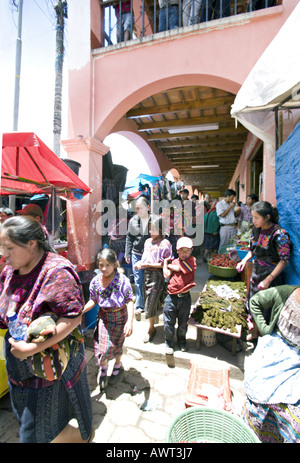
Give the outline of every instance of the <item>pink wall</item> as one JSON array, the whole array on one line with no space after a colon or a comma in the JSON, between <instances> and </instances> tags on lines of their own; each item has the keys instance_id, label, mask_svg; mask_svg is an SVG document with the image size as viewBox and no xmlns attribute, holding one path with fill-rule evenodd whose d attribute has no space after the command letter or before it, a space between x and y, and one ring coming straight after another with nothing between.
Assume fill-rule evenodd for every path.
<instances>
[{"instance_id":1,"label":"pink wall","mask_svg":"<svg viewBox=\"0 0 300 463\"><path fill-rule=\"evenodd\" d=\"M249 72L288 16L292 8L284 8L280 6L269 10L256 12L250 20L241 22L237 19L232 18L221 27L215 28L204 26L195 32L172 34L168 37L129 46L115 50L108 51L101 49L94 51L94 91L95 101L93 122L96 136L103 139L110 133L113 127L129 109L140 101L152 94L171 88L188 85L201 85L220 88L236 94ZM290 5L295 2L291 0Z\"/></svg>"},{"instance_id":2,"label":"pink wall","mask_svg":"<svg viewBox=\"0 0 300 463\"><path fill-rule=\"evenodd\" d=\"M219 88L236 94L253 66L297 4L297 0L283 0L282 6L258 11L250 15L242 15L225 19L221 22L214 21L206 24L201 24L184 32L180 29L146 37L138 42L130 42L125 46L119 45L115 47L103 48L84 53L85 65L73 66L69 73L69 138L80 135L94 137L102 142L109 133L121 130L125 113L140 101L151 95L164 90L181 86L200 85ZM79 34L85 39L88 29L94 43L102 39L97 29L101 23L101 15L97 0L90 0L90 22L80 0L75 0L70 5L72 23L78 21ZM171 168L169 161L156 152L152 145L147 149L142 135L138 134L133 129L135 143L140 144L155 170ZM269 177L273 183L272 172ZM268 185L267 178L263 185ZM78 48L75 52L79 57Z\"/></svg>"},{"instance_id":3,"label":"pink wall","mask_svg":"<svg viewBox=\"0 0 300 463\"><path fill-rule=\"evenodd\" d=\"M183 33L182 30L167 32L145 38L126 47L120 45L106 49L90 50L102 42L102 32L98 30L102 20L98 0L72 0L69 5L69 103L68 140L63 143L69 157L82 163L82 173L93 192L86 201L70 208L69 213L72 223L68 224L68 234L70 258L75 263L85 264L88 268L92 268L95 262L95 254L101 243L101 237L95 236L98 217L97 203L101 198L102 174L102 156L110 149L101 143L107 135L115 131L123 132L142 148L153 170L163 170L172 167L169 162L153 149L137 131L130 128L124 118L125 113L136 104L151 95L164 90L180 86L196 85L220 88L236 94L253 66L298 2L294 0L283 0L283 6L255 12L251 15L227 18L222 21L199 25ZM274 171L268 168L267 159L264 159L264 191L271 192L274 187ZM243 159L237 169L244 170L249 160ZM271 196L266 198L273 203Z\"/></svg>"}]
</instances>

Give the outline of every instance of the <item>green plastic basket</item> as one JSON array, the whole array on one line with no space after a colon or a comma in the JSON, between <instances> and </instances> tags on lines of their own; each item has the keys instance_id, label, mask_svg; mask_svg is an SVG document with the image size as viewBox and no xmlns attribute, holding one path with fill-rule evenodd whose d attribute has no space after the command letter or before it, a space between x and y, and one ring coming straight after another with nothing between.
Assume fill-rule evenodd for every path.
<instances>
[{"instance_id":1,"label":"green plastic basket","mask_svg":"<svg viewBox=\"0 0 300 463\"><path fill-rule=\"evenodd\" d=\"M205 443L260 443L259 439L249 427L240 419L223 410L213 409L206 407L193 406L187 409L176 417L168 429L166 439L166 443Z\"/></svg>"},{"instance_id":2,"label":"green plastic basket","mask_svg":"<svg viewBox=\"0 0 300 463\"><path fill-rule=\"evenodd\" d=\"M219 277L224 277L224 278L228 277L228 278L236 276L238 272L237 272L236 268L228 267L220 267L212 265L209 262L208 267L208 272L212 274Z\"/></svg>"}]
</instances>

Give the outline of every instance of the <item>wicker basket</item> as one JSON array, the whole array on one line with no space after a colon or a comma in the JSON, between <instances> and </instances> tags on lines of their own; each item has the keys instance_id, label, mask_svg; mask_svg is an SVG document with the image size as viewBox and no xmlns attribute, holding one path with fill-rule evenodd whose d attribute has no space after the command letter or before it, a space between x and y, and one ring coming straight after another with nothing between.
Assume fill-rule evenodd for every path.
<instances>
[{"instance_id":1,"label":"wicker basket","mask_svg":"<svg viewBox=\"0 0 300 463\"><path fill-rule=\"evenodd\" d=\"M208 267L208 272L212 274L219 277L225 277L223 278L229 277L227 278L234 277L237 275L237 271L236 268L226 267L220 267L212 265L209 262Z\"/></svg>"},{"instance_id":2,"label":"wicker basket","mask_svg":"<svg viewBox=\"0 0 300 463\"><path fill-rule=\"evenodd\" d=\"M190 407L176 417L171 424L167 432L166 439L166 443L197 443L259 443L260 441L249 427L240 419L225 411L203 407Z\"/></svg>"}]
</instances>

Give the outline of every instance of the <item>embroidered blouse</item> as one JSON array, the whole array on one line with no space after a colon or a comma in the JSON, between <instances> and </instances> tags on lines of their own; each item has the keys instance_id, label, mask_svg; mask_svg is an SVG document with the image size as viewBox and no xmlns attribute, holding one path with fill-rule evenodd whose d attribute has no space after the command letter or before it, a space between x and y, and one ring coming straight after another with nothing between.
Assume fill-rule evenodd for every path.
<instances>
[{"instance_id":1,"label":"embroidered blouse","mask_svg":"<svg viewBox=\"0 0 300 463\"><path fill-rule=\"evenodd\" d=\"M93 278L90 284L90 299L97 303L101 308L107 309L118 308L122 307L127 303L132 300L134 296L130 282L128 278L123 274L117 272L112 282L105 288L102 285L101 279L102 275L100 274Z\"/></svg>"},{"instance_id":2,"label":"embroidered blouse","mask_svg":"<svg viewBox=\"0 0 300 463\"><path fill-rule=\"evenodd\" d=\"M276 224L273 224L271 227L265 230L254 228L253 229L250 237L249 248L253 253L260 265L267 266L277 265L277 263L281 260L288 262L290 254L290 240L287 232Z\"/></svg>"},{"instance_id":3,"label":"embroidered blouse","mask_svg":"<svg viewBox=\"0 0 300 463\"><path fill-rule=\"evenodd\" d=\"M172 256L172 246L169 240L163 239L158 242L152 242L152 238L146 240L143 254L141 259L141 263L150 265L152 264L163 263L164 259Z\"/></svg>"}]
</instances>

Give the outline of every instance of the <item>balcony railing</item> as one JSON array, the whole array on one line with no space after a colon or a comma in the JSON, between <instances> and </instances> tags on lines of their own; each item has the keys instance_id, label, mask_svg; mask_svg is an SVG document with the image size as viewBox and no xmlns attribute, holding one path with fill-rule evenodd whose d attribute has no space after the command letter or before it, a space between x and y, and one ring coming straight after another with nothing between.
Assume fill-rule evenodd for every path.
<instances>
[{"instance_id":1,"label":"balcony railing","mask_svg":"<svg viewBox=\"0 0 300 463\"><path fill-rule=\"evenodd\" d=\"M117 43L150 35L180 27L184 27L209 21L215 19L219 19L244 13L275 6L282 1L278 0L139 0L109 0L99 3L104 11L104 46L113 45Z\"/></svg>"}]
</instances>

